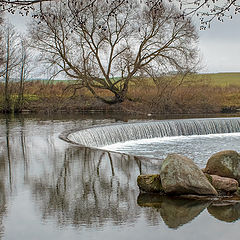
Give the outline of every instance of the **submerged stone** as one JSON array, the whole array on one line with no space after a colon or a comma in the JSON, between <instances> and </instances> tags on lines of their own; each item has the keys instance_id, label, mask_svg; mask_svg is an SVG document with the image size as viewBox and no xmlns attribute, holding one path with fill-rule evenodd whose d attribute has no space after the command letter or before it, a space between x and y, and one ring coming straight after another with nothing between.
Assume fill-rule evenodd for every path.
<instances>
[{"instance_id":1,"label":"submerged stone","mask_svg":"<svg viewBox=\"0 0 240 240\"><path fill-rule=\"evenodd\" d=\"M141 191L145 192L149 192L156 193L163 192L163 189L161 183L161 179L159 174L155 174L153 175L139 175L137 179L137 183Z\"/></svg>"},{"instance_id":2,"label":"submerged stone","mask_svg":"<svg viewBox=\"0 0 240 240\"><path fill-rule=\"evenodd\" d=\"M217 191L214 188L210 183L204 174L198 166L190 159L184 156L176 154L169 154L163 162L160 172L162 186L165 192L169 194L175 194L179 195L184 194L210 195L217 195Z\"/></svg>"},{"instance_id":3,"label":"submerged stone","mask_svg":"<svg viewBox=\"0 0 240 240\"><path fill-rule=\"evenodd\" d=\"M210 157L207 163L205 170L206 173L223 177L233 178L237 180L239 184L240 182L240 154L239 154L235 151L228 150L226 151L222 151L215 154Z\"/></svg>"}]
</instances>

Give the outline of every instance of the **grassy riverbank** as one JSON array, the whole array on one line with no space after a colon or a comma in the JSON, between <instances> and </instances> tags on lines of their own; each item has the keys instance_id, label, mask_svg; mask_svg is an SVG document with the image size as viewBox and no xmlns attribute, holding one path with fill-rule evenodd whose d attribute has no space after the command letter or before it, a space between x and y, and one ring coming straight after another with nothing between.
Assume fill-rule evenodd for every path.
<instances>
[{"instance_id":1,"label":"grassy riverbank","mask_svg":"<svg viewBox=\"0 0 240 240\"><path fill-rule=\"evenodd\" d=\"M205 113L234 112L240 110L240 73L219 73L217 74L199 74L188 78L184 84L179 84L179 79L175 79L170 84L166 83L168 79L163 80L157 85L147 79L135 79L129 88L129 92L126 101L120 104L110 105L105 104L94 98L88 90L82 89L75 90L68 87L74 82L70 81L29 81L25 82L24 99L22 107L23 111L42 112L62 112L93 111L121 111L143 113ZM18 83L12 83L10 89L11 105L14 110L18 97ZM0 112L3 108L4 90L4 84L1 82L0 91ZM99 91L98 94L111 97L111 93L104 91Z\"/></svg>"}]
</instances>

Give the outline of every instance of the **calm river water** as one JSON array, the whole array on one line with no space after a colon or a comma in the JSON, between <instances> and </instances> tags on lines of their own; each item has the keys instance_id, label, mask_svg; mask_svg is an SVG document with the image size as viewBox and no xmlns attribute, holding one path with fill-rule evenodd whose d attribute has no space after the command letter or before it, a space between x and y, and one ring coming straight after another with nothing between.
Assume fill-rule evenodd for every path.
<instances>
[{"instance_id":1,"label":"calm river water","mask_svg":"<svg viewBox=\"0 0 240 240\"><path fill-rule=\"evenodd\" d=\"M29 240L48 239L102 239L106 240L129 239L165 239L192 240L197 239L226 240L236 239L240 233L240 204L230 205L220 205L207 202L174 199L140 194L136 182L137 176L142 173L157 173L162 162L155 160L149 161L140 157L135 157L124 154L107 152L100 150L93 150L76 146L63 141L58 136L63 131L84 126L128 120L135 117L122 117L99 115L90 115L58 116L51 117L41 116L26 116L12 117L0 116L0 239L14 240L19 239ZM163 141L165 149L172 144ZM225 143L224 135L220 142ZM207 145L211 149L210 141ZM200 150L197 155L202 155ZM216 151L213 146L212 151Z\"/></svg>"}]
</instances>

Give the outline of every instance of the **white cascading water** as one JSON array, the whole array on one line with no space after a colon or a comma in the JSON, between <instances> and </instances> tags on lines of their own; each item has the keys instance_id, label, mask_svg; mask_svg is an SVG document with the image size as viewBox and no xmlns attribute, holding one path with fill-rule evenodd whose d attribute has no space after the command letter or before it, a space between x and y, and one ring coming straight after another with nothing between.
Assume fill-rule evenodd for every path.
<instances>
[{"instance_id":1,"label":"white cascading water","mask_svg":"<svg viewBox=\"0 0 240 240\"><path fill-rule=\"evenodd\" d=\"M133 123L126 123L98 126L73 132L67 136L68 140L78 144L90 147L100 147L120 142L124 142L132 140L143 139L177 136L205 135L212 134L229 133L233 133L240 132L240 118L218 118L214 119L192 119L170 120L148 121Z\"/></svg>"}]
</instances>

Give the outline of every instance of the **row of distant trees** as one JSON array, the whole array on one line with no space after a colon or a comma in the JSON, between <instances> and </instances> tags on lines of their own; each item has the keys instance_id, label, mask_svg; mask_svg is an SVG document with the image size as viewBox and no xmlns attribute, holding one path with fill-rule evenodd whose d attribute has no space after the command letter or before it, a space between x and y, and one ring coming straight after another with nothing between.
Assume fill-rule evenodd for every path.
<instances>
[{"instance_id":1,"label":"row of distant trees","mask_svg":"<svg viewBox=\"0 0 240 240\"><path fill-rule=\"evenodd\" d=\"M189 2L177 1L179 5L157 0L146 1L140 0L127 1L123 0L84 0L60 0L56 1L40 0L18 1L0 0L2 11L14 13L17 9L22 15L33 14L33 23L29 31L32 47L39 52L42 61L51 68L53 77L61 74L72 79L78 80L77 88L86 88L97 98L106 103L113 104L123 102L127 97L129 85L133 79L150 78L159 87L163 89L169 85L164 80L165 76L173 72L181 76L197 71L198 63L197 34L189 16L194 13L200 14L202 27L210 23L213 18L217 17L221 21L228 16L227 12L233 7L234 11L238 12L238 2L234 0L222 1L209 0ZM1 74L5 79L5 111L10 110L10 99L8 87L9 76L18 72L20 77L19 100L19 107L23 99L23 82L26 68L27 54L25 40L17 35L11 27L6 26L1 37L2 47ZM99 89L110 92L112 97L107 97L99 94Z\"/></svg>"}]
</instances>

